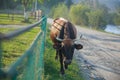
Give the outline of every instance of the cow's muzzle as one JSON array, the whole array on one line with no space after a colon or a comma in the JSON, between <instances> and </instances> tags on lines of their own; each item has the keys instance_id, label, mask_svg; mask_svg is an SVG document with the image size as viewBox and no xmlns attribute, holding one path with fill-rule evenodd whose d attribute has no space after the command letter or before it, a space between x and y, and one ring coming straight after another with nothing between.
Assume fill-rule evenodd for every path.
<instances>
[{"instance_id":1,"label":"cow's muzzle","mask_svg":"<svg viewBox=\"0 0 120 80\"><path fill-rule=\"evenodd\" d=\"M68 65L71 64L72 60L65 60L64 63Z\"/></svg>"}]
</instances>

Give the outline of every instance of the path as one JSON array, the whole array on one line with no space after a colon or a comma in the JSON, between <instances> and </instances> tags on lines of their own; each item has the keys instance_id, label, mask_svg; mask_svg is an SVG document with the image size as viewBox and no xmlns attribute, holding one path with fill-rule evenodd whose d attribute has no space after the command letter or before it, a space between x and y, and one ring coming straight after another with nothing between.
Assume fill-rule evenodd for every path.
<instances>
[{"instance_id":1,"label":"path","mask_svg":"<svg viewBox=\"0 0 120 80\"><path fill-rule=\"evenodd\" d=\"M74 57L76 57L79 64L82 69L83 67L83 72L85 72L84 74L88 80L92 79L93 78L95 80L120 80L120 35L116 35L100 32L96 31L83 28L77 27L78 33L78 35L82 34L83 36L81 40L80 39L80 43L82 43L84 47L82 50L78 51L76 51L76 56Z\"/></svg>"}]
</instances>

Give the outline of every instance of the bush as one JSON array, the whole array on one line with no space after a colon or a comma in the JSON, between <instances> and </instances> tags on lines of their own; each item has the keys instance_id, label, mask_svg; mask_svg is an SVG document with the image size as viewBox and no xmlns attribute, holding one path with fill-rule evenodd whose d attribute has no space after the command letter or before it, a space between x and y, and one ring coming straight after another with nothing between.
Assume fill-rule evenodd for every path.
<instances>
[{"instance_id":1,"label":"bush","mask_svg":"<svg viewBox=\"0 0 120 80\"><path fill-rule=\"evenodd\" d=\"M116 15L113 20L116 25L120 25L120 15Z\"/></svg>"},{"instance_id":2,"label":"bush","mask_svg":"<svg viewBox=\"0 0 120 80\"><path fill-rule=\"evenodd\" d=\"M104 25L105 26L107 23L107 19L106 14L108 14L104 12L104 10L99 9L97 10L92 10L88 13L87 14L88 18L88 22L89 26L91 26L95 29L102 29Z\"/></svg>"},{"instance_id":3,"label":"bush","mask_svg":"<svg viewBox=\"0 0 120 80\"><path fill-rule=\"evenodd\" d=\"M67 6L65 4L61 3L59 5L52 8L51 13L50 12L51 17L55 18L59 17L63 17L67 19L68 19L68 12L69 14Z\"/></svg>"},{"instance_id":4,"label":"bush","mask_svg":"<svg viewBox=\"0 0 120 80\"><path fill-rule=\"evenodd\" d=\"M70 9L70 15L69 13L70 19L71 21L76 24L81 25L87 25L88 21L88 17L87 17L86 13L89 12L90 9L86 6L79 4L75 5L72 5Z\"/></svg>"}]
</instances>

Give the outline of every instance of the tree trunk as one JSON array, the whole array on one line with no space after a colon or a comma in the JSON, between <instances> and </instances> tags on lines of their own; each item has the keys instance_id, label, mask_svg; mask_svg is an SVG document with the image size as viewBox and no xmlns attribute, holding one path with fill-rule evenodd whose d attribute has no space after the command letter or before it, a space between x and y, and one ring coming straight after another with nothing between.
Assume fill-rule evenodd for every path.
<instances>
[{"instance_id":1,"label":"tree trunk","mask_svg":"<svg viewBox=\"0 0 120 80\"><path fill-rule=\"evenodd\" d=\"M24 7L24 20L25 22L28 21L28 15L26 9L26 7Z\"/></svg>"},{"instance_id":2,"label":"tree trunk","mask_svg":"<svg viewBox=\"0 0 120 80\"><path fill-rule=\"evenodd\" d=\"M12 21L14 21L14 17L15 9L13 9L12 17Z\"/></svg>"}]
</instances>

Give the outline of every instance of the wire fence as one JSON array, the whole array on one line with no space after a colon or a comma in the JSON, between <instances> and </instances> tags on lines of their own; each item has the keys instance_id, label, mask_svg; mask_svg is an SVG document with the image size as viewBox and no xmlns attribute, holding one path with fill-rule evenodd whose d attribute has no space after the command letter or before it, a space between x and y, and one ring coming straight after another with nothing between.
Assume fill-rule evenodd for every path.
<instances>
[{"instance_id":1,"label":"wire fence","mask_svg":"<svg viewBox=\"0 0 120 80\"><path fill-rule=\"evenodd\" d=\"M0 80L2 79L3 80L7 80L5 79L10 80L41 80L43 79L44 65L43 57L44 53L45 45L46 29L46 24L47 20L45 16L44 16L36 23L21 29L17 31L12 32L8 34L0 34ZM2 66L1 68L2 64L2 44L1 44L3 40L7 40L15 37L25 32L26 32L36 26L38 26L38 24L41 28L41 30L36 37L33 42L29 49L11 66L9 70L5 72L4 70L3 72Z\"/></svg>"}]
</instances>

